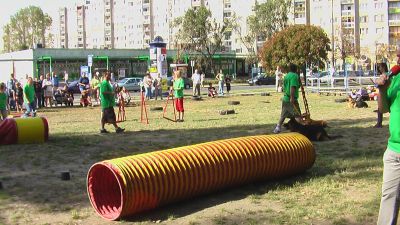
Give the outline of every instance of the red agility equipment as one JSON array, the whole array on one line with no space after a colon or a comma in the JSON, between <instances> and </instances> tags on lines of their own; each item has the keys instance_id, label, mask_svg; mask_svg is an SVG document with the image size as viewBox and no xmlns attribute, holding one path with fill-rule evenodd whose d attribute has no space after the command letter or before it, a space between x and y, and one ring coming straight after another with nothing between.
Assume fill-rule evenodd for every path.
<instances>
[{"instance_id":1,"label":"red agility equipment","mask_svg":"<svg viewBox=\"0 0 400 225\"><path fill-rule=\"evenodd\" d=\"M223 140L136 155L104 161L94 164L88 172L87 189L90 201L97 213L102 217L109 220L113 220L137 214L170 203L226 188L261 180L274 179L301 173L313 166L316 154L313 146L309 139L298 133L287 133L276 135L265 135L245 137Z\"/></svg>"}]
</instances>

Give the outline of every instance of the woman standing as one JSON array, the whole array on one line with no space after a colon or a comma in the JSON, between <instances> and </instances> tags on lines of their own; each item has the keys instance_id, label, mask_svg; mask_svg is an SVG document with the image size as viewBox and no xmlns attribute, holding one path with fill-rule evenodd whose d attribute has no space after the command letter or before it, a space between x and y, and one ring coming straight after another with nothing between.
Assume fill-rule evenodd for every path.
<instances>
[{"instance_id":1,"label":"woman standing","mask_svg":"<svg viewBox=\"0 0 400 225\"><path fill-rule=\"evenodd\" d=\"M52 81L50 77L50 73L46 74L46 78L43 80L42 85L43 90L44 90L45 105L47 108L49 104L51 108L52 106L53 88Z\"/></svg>"}]
</instances>

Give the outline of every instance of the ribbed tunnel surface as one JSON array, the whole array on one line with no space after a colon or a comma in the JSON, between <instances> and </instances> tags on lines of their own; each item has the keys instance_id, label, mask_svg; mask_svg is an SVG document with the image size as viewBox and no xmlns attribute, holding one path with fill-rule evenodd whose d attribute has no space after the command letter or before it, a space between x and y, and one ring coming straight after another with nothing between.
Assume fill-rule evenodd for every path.
<instances>
[{"instance_id":1,"label":"ribbed tunnel surface","mask_svg":"<svg viewBox=\"0 0 400 225\"><path fill-rule=\"evenodd\" d=\"M172 202L225 188L258 180L263 180L301 173L312 166L315 160L315 153L312 143L303 135L296 133L286 133L288 134L254 136L217 141L126 157L109 160L97 163L90 168L88 175L88 192L91 203L99 215L106 219L114 220L148 210Z\"/></svg>"}]
</instances>

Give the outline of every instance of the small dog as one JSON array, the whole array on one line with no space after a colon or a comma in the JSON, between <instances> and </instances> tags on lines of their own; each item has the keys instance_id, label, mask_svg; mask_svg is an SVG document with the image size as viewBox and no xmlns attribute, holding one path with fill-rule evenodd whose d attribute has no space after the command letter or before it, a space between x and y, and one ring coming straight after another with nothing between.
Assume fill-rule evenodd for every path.
<instances>
[{"instance_id":1,"label":"small dog","mask_svg":"<svg viewBox=\"0 0 400 225\"><path fill-rule=\"evenodd\" d=\"M368 104L360 98L357 98L355 99L349 96L348 101L348 107L351 108L368 108Z\"/></svg>"}]
</instances>

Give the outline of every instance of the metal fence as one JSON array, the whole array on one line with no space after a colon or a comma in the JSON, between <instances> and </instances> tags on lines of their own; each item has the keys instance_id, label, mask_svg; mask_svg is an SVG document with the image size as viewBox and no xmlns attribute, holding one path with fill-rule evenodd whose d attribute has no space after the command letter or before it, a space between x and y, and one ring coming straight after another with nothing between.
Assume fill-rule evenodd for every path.
<instances>
[{"instance_id":1,"label":"metal fence","mask_svg":"<svg viewBox=\"0 0 400 225\"><path fill-rule=\"evenodd\" d=\"M315 78L307 78L306 90L310 92L322 94L321 93L344 94L349 94L352 90L356 90L364 87L365 88L369 86L373 85L377 77L370 76L366 77L361 76L355 77L332 77L325 76L327 77Z\"/></svg>"}]
</instances>

